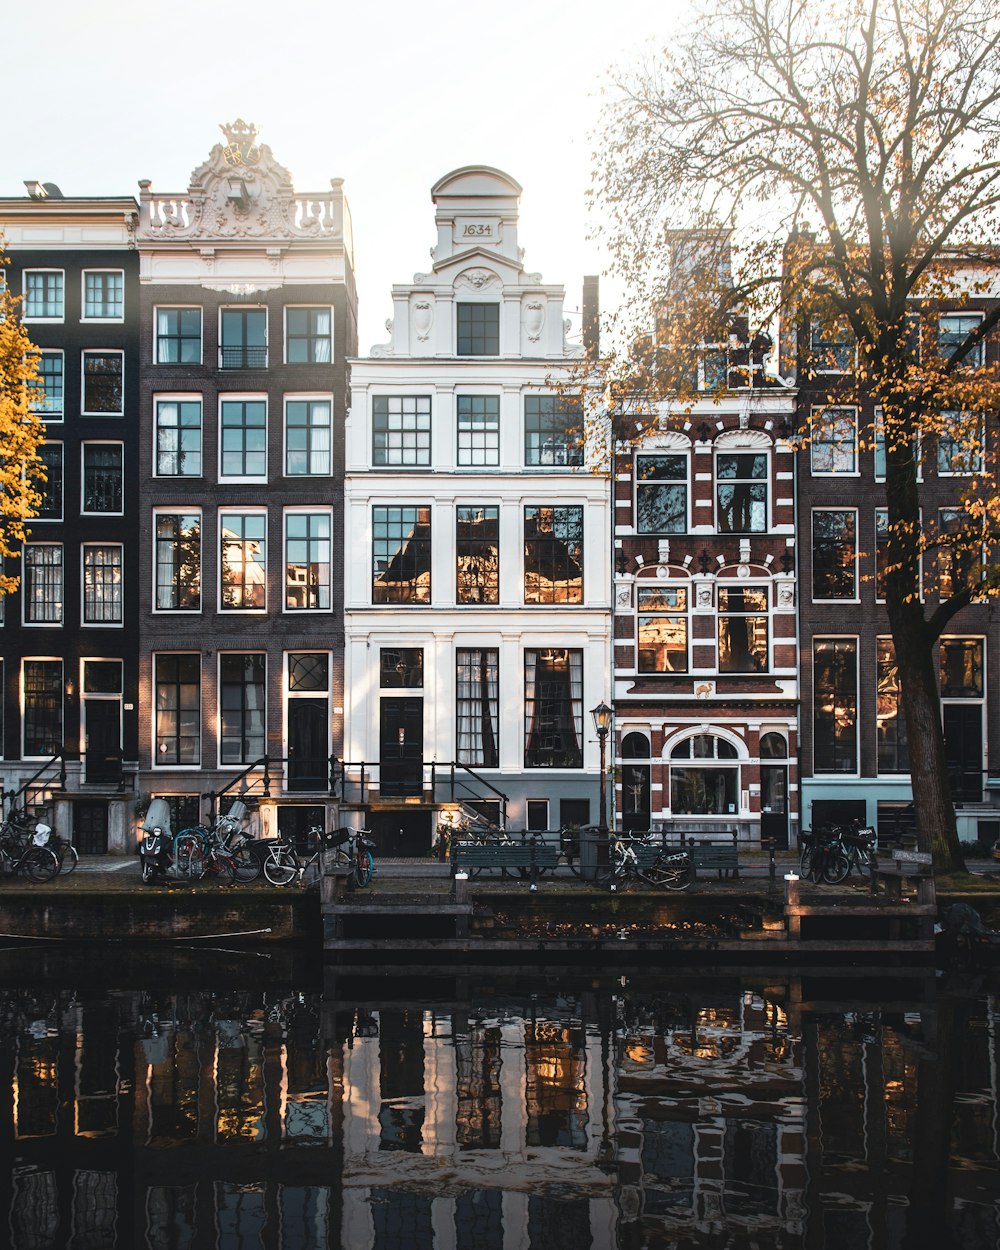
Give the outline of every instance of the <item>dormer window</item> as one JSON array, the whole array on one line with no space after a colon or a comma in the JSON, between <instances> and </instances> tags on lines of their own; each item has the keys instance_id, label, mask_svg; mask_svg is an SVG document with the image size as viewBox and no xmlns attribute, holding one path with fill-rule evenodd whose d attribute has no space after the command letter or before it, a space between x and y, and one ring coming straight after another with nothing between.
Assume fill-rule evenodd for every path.
<instances>
[{"instance_id":1,"label":"dormer window","mask_svg":"<svg viewBox=\"0 0 1000 1250\"><path fill-rule=\"evenodd\" d=\"M462 356L487 356L499 354L499 303L457 303L457 355Z\"/></svg>"}]
</instances>

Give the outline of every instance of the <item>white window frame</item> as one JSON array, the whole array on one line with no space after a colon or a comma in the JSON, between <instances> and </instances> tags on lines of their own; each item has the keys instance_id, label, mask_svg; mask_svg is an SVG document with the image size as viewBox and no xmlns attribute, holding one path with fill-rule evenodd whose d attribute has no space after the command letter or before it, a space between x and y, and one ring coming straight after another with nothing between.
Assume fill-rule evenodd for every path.
<instances>
[{"instance_id":1,"label":"white window frame","mask_svg":"<svg viewBox=\"0 0 1000 1250\"><path fill-rule=\"evenodd\" d=\"M61 628L66 624L66 563L64 542L43 541L39 542L29 541L22 545L21 564L21 584L22 625L26 628L40 628L44 629ZM31 600L27 593L28 582L27 573L27 555L30 548L43 547L59 548L61 555L60 566L60 614L57 620L36 621L28 619L28 608Z\"/></svg>"},{"instance_id":2,"label":"white window frame","mask_svg":"<svg viewBox=\"0 0 1000 1250\"><path fill-rule=\"evenodd\" d=\"M124 416L125 408L125 353L123 349L117 348L86 347L80 350L80 376L81 388L80 393L81 415L99 418L116 419ZM121 358L121 408L117 411L91 411L84 407L86 395L86 369L85 364L86 358L91 355L98 356L117 356Z\"/></svg>"},{"instance_id":3,"label":"white window frame","mask_svg":"<svg viewBox=\"0 0 1000 1250\"><path fill-rule=\"evenodd\" d=\"M634 672L644 677L654 676L691 675L692 661L693 630L692 621L694 585L690 582L664 582L644 580L636 583L636 606L634 616L635 629L634 636ZM646 669L641 667L639 657L641 648L640 633L640 619L642 615L683 618L685 638L684 666L683 670L665 669ZM644 608L641 603L641 591L654 590L661 593L683 591L685 596L685 608Z\"/></svg>"},{"instance_id":4,"label":"white window frame","mask_svg":"<svg viewBox=\"0 0 1000 1250\"><path fill-rule=\"evenodd\" d=\"M266 484L268 480L269 456L270 412L267 392L226 392L219 393L218 402L217 425L218 452L217 479L220 484L245 483ZM223 446L223 416L224 406L228 403L247 403L258 402L264 404L264 472L260 475L247 475L225 474L223 470L225 452ZM247 453L244 447L244 458Z\"/></svg>"},{"instance_id":5,"label":"white window frame","mask_svg":"<svg viewBox=\"0 0 1000 1250\"><path fill-rule=\"evenodd\" d=\"M818 375L824 375L843 376L855 372L857 368L858 352L857 342L848 324L846 328L851 336L853 349L853 358L849 367L845 369L835 366L818 367L815 363L811 364L812 371ZM812 362L817 355L817 344L816 332L817 328L823 329L822 322L818 319L812 318L809 323L809 357ZM835 343L834 339L820 339L819 343Z\"/></svg>"},{"instance_id":6,"label":"white window frame","mask_svg":"<svg viewBox=\"0 0 1000 1250\"><path fill-rule=\"evenodd\" d=\"M65 420L66 398L66 370L65 351L60 348L51 348L45 347L39 349L39 356L59 357L61 361L62 393L62 400L61 407L57 410L49 410L42 406L33 408L34 412L47 424L63 424Z\"/></svg>"},{"instance_id":7,"label":"white window frame","mask_svg":"<svg viewBox=\"0 0 1000 1250\"><path fill-rule=\"evenodd\" d=\"M162 481L182 481L203 479L205 475L205 438L204 395L199 392L155 392L152 397L152 477ZM158 446L159 422L159 403L197 403L200 409L199 442L200 472L196 474L164 474L159 472L159 450ZM220 408L220 434L221 432L221 406Z\"/></svg>"},{"instance_id":8,"label":"white window frame","mask_svg":"<svg viewBox=\"0 0 1000 1250\"><path fill-rule=\"evenodd\" d=\"M58 516L43 517L39 515L31 518L31 531L33 532L34 526L51 524L64 522L65 516L66 456L66 446L63 439L50 439L46 438L44 444L38 448L41 454L45 446L59 446L62 450L62 480L60 494L60 506ZM34 486L42 494L47 483L36 481Z\"/></svg>"},{"instance_id":9,"label":"white window frame","mask_svg":"<svg viewBox=\"0 0 1000 1250\"><path fill-rule=\"evenodd\" d=\"M862 693L860 680L861 638L858 634L841 634L816 631L812 636L812 662L810 674L810 682L812 694L812 721L810 727L813 777L818 778L857 778L861 775L862 731ZM840 642L842 641L854 643L855 661L855 757L853 770L835 771L819 771L816 766L815 733L817 699L815 684L816 667L815 660L817 642Z\"/></svg>"},{"instance_id":10,"label":"white window frame","mask_svg":"<svg viewBox=\"0 0 1000 1250\"><path fill-rule=\"evenodd\" d=\"M270 552L269 548L268 521L268 513L266 507L248 506L219 507L217 518L216 543L216 611L224 617L237 616L265 616L268 610L268 589ZM223 528L226 517L241 517L254 516L264 518L264 603L262 607L223 607L223 596L222 575L223 569L222 546ZM204 564L204 544L203 546L203 566Z\"/></svg>"},{"instance_id":11,"label":"white window frame","mask_svg":"<svg viewBox=\"0 0 1000 1250\"><path fill-rule=\"evenodd\" d=\"M872 441L873 471L874 481L885 482L885 473L884 469L886 457L882 415L882 408L879 404L873 409L872 424ZM914 449L916 460L916 481L923 482L922 465L922 440L921 431L917 430L913 435ZM880 447L883 471L879 472Z\"/></svg>"},{"instance_id":12,"label":"white window frame","mask_svg":"<svg viewBox=\"0 0 1000 1250\"><path fill-rule=\"evenodd\" d=\"M53 324L65 322L66 287L66 277L65 270L61 268L32 266L23 270L21 276L22 292L21 319L22 323L44 323ZM29 274L54 273L62 276L62 309L58 315L48 316L33 316L27 312L28 302L27 279Z\"/></svg>"},{"instance_id":13,"label":"white window frame","mask_svg":"<svg viewBox=\"0 0 1000 1250\"><path fill-rule=\"evenodd\" d=\"M976 454L976 463L972 468L956 471L942 468L941 449L942 439L951 438L943 430L945 413L950 412L961 420L971 420L978 415L974 411L957 410L941 410L942 428L937 440L936 469L938 478L954 479L959 478L973 478L984 473L985 467L986 442L985 438L986 418L984 413L978 413L980 423L979 448ZM962 449L962 455L971 454L971 449Z\"/></svg>"},{"instance_id":14,"label":"white window frame","mask_svg":"<svg viewBox=\"0 0 1000 1250\"><path fill-rule=\"evenodd\" d=\"M810 575L812 595L812 603L819 605L831 605L860 603L860 571L859 567L860 547L860 523L859 508L851 505L844 506L823 505L810 508ZM853 593L850 597L816 598L814 516L822 512L853 513L855 530L853 564Z\"/></svg>"},{"instance_id":15,"label":"white window frame","mask_svg":"<svg viewBox=\"0 0 1000 1250\"><path fill-rule=\"evenodd\" d=\"M264 697L263 716L263 748L260 755L267 755L268 733L268 698L269 676L268 654L266 648L249 646L243 649L227 646L224 650L218 651L215 668L218 713L216 741L216 750L217 766L221 769L248 768L255 761L236 762L232 761L224 762L222 756L222 741L223 737L222 718L222 684L221 671L223 659L227 655L250 656L262 656L264 661L264 672L263 693Z\"/></svg>"},{"instance_id":16,"label":"white window frame","mask_svg":"<svg viewBox=\"0 0 1000 1250\"><path fill-rule=\"evenodd\" d=\"M28 662L58 663L61 667L60 687L62 694L61 713L60 717L61 737L65 742L66 722L65 691L67 678L66 673L66 660L65 656L41 655L26 655L21 658L18 676L18 688L20 723L20 752L22 760L48 759L48 755L30 755L26 752L25 739L26 717L25 666Z\"/></svg>"},{"instance_id":17,"label":"white window frame","mask_svg":"<svg viewBox=\"0 0 1000 1250\"><path fill-rule=\"evenodd\" d=\"M831 404L827 405L814 405L810 413L810 476L815 477L837 478L860 477L859 460L859 413L857 405L843 404ZM816 467L814 453L816 445L814 437L814 430L818 422L823 420L825 416L834 413L850 413L853 417L853 440L851 446L852 463L853 467L849 469L825 469ZM823 442L824 447L831 446L830 439Z\"/></svg>"},{"instance_id":18,"label":"white window frame","mask_svg":"<svg viewBox=\"0 0 1000 1250\"><path fill-rule=\"evenodd\" d=\"M270 359L270 308L264 303L228 303L219 305L217 319L218 369L225 373L234 373L242 369L265 369L269 367ZM264 365L255 365L225 366L223 362L226 345L223 340L222 322L224 312L263 312L265 319L265 330L264 343L262 349L264 353ZM243 350L247 351L247 345L243 344Z\"/></svg>"},{"instance_id":19,"label":"white window frame","mask_svg":"<svg viewBox=\"0 0 1000 1250\"><path fill-rule=\"evenodd\" d=\"M454 403L455 423L455 464L458 469L476 471L499 467L501 461L503 430L502 410L503 406L503 396L497 392L481 391L463 392L456 394ZM491 399L497 402L496 427L497 442L494 460L484 459L480 461L462 458L461 435L459 408L460 401L471 399ZM475 448L470 447L468 451L475 452Z\"/></svg>"},{"instance_id":20,"label":"white window frame","mask_svg":"<svg viewBox=\"0 0 1000 1250\"><path fill-rule=\"evenodd\" d=\"M203 305L190 303L178 304L163 303L154 305L152 331L152 367L164 366L170 368L189 366L204 363L204 327L205 317ZM160 361L159 356L159 345L158 318L159 311L182 311L196 309L199 313L199 351L197 361Z\"/></svg>"},{"instance_id":21,"label":"white window frame","mask_svg":"<svg viewBox=\"0 0 1000 1250\"><path fill-rule=\"evenodd\" d=\"M117 542L87 541L80 544L80 623L82 628L90 629L99 628L123 628L125 611L125 578L124 545ZM86 620L86 592L85 585L86 551L93 548L117 548L120 557L119 568L121 578L119 598L120 617L116 620L90 621Z\"/></svg>"},{"instance_id":22,"label":"white window frame","mask_svg":"<svg viewBox=\"0 0 1000 1250\"><path fill-rule=\"evenodd\" d=\"M283 309L283 363L295 366L325 366L334 363L335 318L333 305L321 303L296 303L285 305ZM330 357L328 361L290 361L288 354L289 337L288 330L288 312L295 309L314 309L328 311L330 316Z\"/></svg>"},{"instance_id":23,"label":"white window frame","mask_svg":"<svg viewBox=\"0 0 1000 1250\"><path fill-rule=\"evenodd\" d=\"M333 652L325 648L304 646L283 649L282 655L282 745L285 762L283 769L284 783L288 794L289 766L288 760L289 746L289 706L292 700L305 699L325 699L327 708L326 726L327 730L326 759L332 754L333 742L333 718L335 714L342 716L344 709L333 710ZM327 663L327 685L324 693L317 690L303 691L290 691L289 659L291 655L311 655L326 655Z\"/></svg>"},{"instance_id":24,"label":"white window frame","mask_svg":"<svg viewBox=\"0 0 1000 1250\"><path fill-rule=\"evenodd\" d=\"M204 608L206 591L204 574L205 568L205 521L202 507L180 503L173 506L160 506L153 509L151 531L151 613L169 618L178 615L189 617L201 615ZM176 516L179 515L197 515L199 524L199 608L158 608L157 518L161 516Z\"/></svg>"},{"instance_id":25,"label":"white window frame","mask_svg":"<svg viewBox=\"0 0 1000 1250\"><path fill-rule=\"evenodd\" d=\"M372 394L370 408L371 434L369 452L371 469L375 472L417 472L430 470L434 463L434 435L435 411L434 394L428 391L409 390L405 392L380 392ZM407 400L427 402L426 423L427 438L426 459L416 458L409 462L402 458L406 449L401 445L395 449L385 446L386 458L376 464L376 402L384 400L390 404L394 400L399 400L401 405ZM426 414L414 411L415 420L421 418ZM414 433L421 433L420 427L414 425ZM388 454L392 449L396 453L392 459ZM390 411L387 416L390 420L394 414ZM407 415L400 410L399 417ZM383 432L387 435L392 431L387 430Z\"/></svg>"},{"instance_id":26,"label":"white window frame","mask_svg":"<svg viewBox=\"0 0 1000 1250\"><path fill-rule=\"evenodd\" d=\"M669 535L690 533L692 524L691 515L693 478L691 468L691 455L687 449L657 448L636 449L633 457L632 474L634 495L633 506L634 526L636 535ZM682 485L684 490L684 515L682 528L678 530L640 529L639 506L640 492L650 489L657 483L663 485ZM685 463L684 478L645 481L639 478L638 465L639 459L663 459L670 456L682 458ZM717 509L718 503L716 491L714 502Z\"/></svg>"},{"instance_id":27,"label":"white window frame","mask_svg":"<svg viewBox=\"0 0 1000 1250\"><path fill-rule=\"evenodd\" d=\"M89 517L124 516L125 478L125 445L122 440L108 439L83 439L80 445L80 515ZM122 453L122 508L116 512L106 511L94 512L85 510L86 495L85 484L85 458L86 448L95 446L116 446L120 448Z\"/></svg>"},{"instance_id":28,"label":"white window frame","mask_svg":"<svg viewBox=\"0 0 1000 1250\"><path fill-rule=\"evenodd\" d=\"M125 319L125 269L109 268L82 269L80 281L81 285L80 321L90 323L122 323ZM117 316L88 316L86 312L86 285L88 275L94 274L108 275L113 274L120 275L122 280L121 305L121 314Z\"/></svg>"},{"instance_id":29,"label":"white window frame","mask_svg":"<svg viewBox=\"0 0 1000 1250\"><path fill-rule=\"evenodd\" d=\"M200 651L179 649L175 650L154 651L151 656L152 680L152 709L151 756L152 767L165 770L176 769L194 772L201 770L204 750L204 717L205 709L203 664ZM198 742L197 761L191 763L171 762L159 763L157 746L158 680L157 668L160 657L181 656L195 656L198 660Z\"/></svg>"},{"instance_id":30,"label":"white window frame","mask_svg":"<svg viewBox=\"0 0 1000 1250\"><path fill-rule=\"evenodd\" d=\"M283 394L282 401L283 420L282 443L282 472L284 477L293 480L308 478L330 478L333 473L334 443L334 399L332 393L314 392L292 392ZM329 454L330 468L325 472L289 473L288 468L288 414L289 404L295 403L326 403L329 407Z\"/></svg>"},{"instance_id":31,"label":"white window frame","mask_svg":"<svg viewBox=\"0 0 1000 1250\"><path fill-rule=\"evenodd\" d=\"M962 319L981 323L983 319L983 313L979 310L952 310L939 313L937 320L937 334L935 342L936 349L940 354L940 343L942 323ZM959 368L981 368L984 362L984 354L985 343L981 340L976 348L960 362ZM967 331L963 338L969 336Z\"/></svg>"},{"instance_id":32,"label":"white window frame","mask_svg":"<svg viewBox=\"0 0 1000 1250\"><path fill-rule=\"evenodd\" d=\"M291 617L299 617L305 615L329 615L333 610L333 589L334 531L334 517L332 508L320 506L298 505L283 509L282 518L281 577L281 593L282 613ZM287 604L287 570L288 518L295 515L322 515L328 518L330 525L330 608L289 608Z\"/></svg>"}]
</instances>

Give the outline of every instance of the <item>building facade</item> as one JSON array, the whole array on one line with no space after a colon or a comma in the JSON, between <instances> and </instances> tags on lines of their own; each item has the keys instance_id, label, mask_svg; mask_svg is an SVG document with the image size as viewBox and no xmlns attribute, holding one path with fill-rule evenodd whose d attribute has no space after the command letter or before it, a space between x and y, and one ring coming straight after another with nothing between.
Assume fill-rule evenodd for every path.
<instances>
[{"instance_id":1,"label":"building facade","mask_svg":"<svg viewBox=\"0 0 1000 1250\"><path fill-rule=\"evenodd\" d=\"M346 497L346 698L351 714L345 741L343 795L381 836L382 852L427 853L442 822L470 804L497 824L539 828L597 820L598 754L587 709L607 698L610 556L607 479L589 468L582 405L559 390L582 349L567 339L563 289L525 270L518 241L519 184L499 170L478 166L454 170L432 188L437 235L431 270L393 288L391 341L352 363L352 402L347 428Z\"/></svg>"}]
</instances>

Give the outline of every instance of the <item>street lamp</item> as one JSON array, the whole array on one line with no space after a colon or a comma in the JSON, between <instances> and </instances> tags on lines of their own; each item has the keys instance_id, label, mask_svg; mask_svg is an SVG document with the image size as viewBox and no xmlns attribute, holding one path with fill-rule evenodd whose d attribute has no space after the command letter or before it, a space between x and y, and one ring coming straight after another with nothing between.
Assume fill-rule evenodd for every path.
<instances>
[{"instance_id":1,"label":"street lamp","mask_svg":"<svg viewBox=\"0 0 1000 1250\"><path fill-rule=\"evenodd\" d=\"M600 755L600 781L599 816L598 829L601 840L605 843L608 835L605 766L606 760L606 742L610 729L614 710L602 701L591 712L599 741Z\"/></svg>"}]
</instances>

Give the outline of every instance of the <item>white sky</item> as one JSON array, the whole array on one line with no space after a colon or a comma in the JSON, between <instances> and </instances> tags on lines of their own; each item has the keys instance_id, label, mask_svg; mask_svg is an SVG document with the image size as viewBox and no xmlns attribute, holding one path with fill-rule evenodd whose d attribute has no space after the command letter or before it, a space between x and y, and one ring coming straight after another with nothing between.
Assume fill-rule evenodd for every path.
<instances>
[{"instance_id":1,"label":"white sky","mask_svg":"<svg viewBox=\"0 0 1000 1250\"><path fill-rule=\"evenodd\" d=\"M444 173L467 164L496 165L524 187L520 232L526 267L567 288L567 310L579 309L582 275L603 269L601 254L586 238L593 130L606 71L669 44L671 28L690 12L689 0L491 0L324 0L264 3L260 0L175 0L167 5L120 0L24 0L6 6L3 23L5 95L10 103L4 137L0 195L26 195L22 180L54 181L66 195L137 195L139 178L150 178L156 190L178 192L222 136L217 124L241 117L253 123L301 192L323 190L333 176L343 177L354 223L362 354L386 338L383 321L391 314L390 287L427 268L434 232L429 189Z\"/></svg>"}]
</instances>

